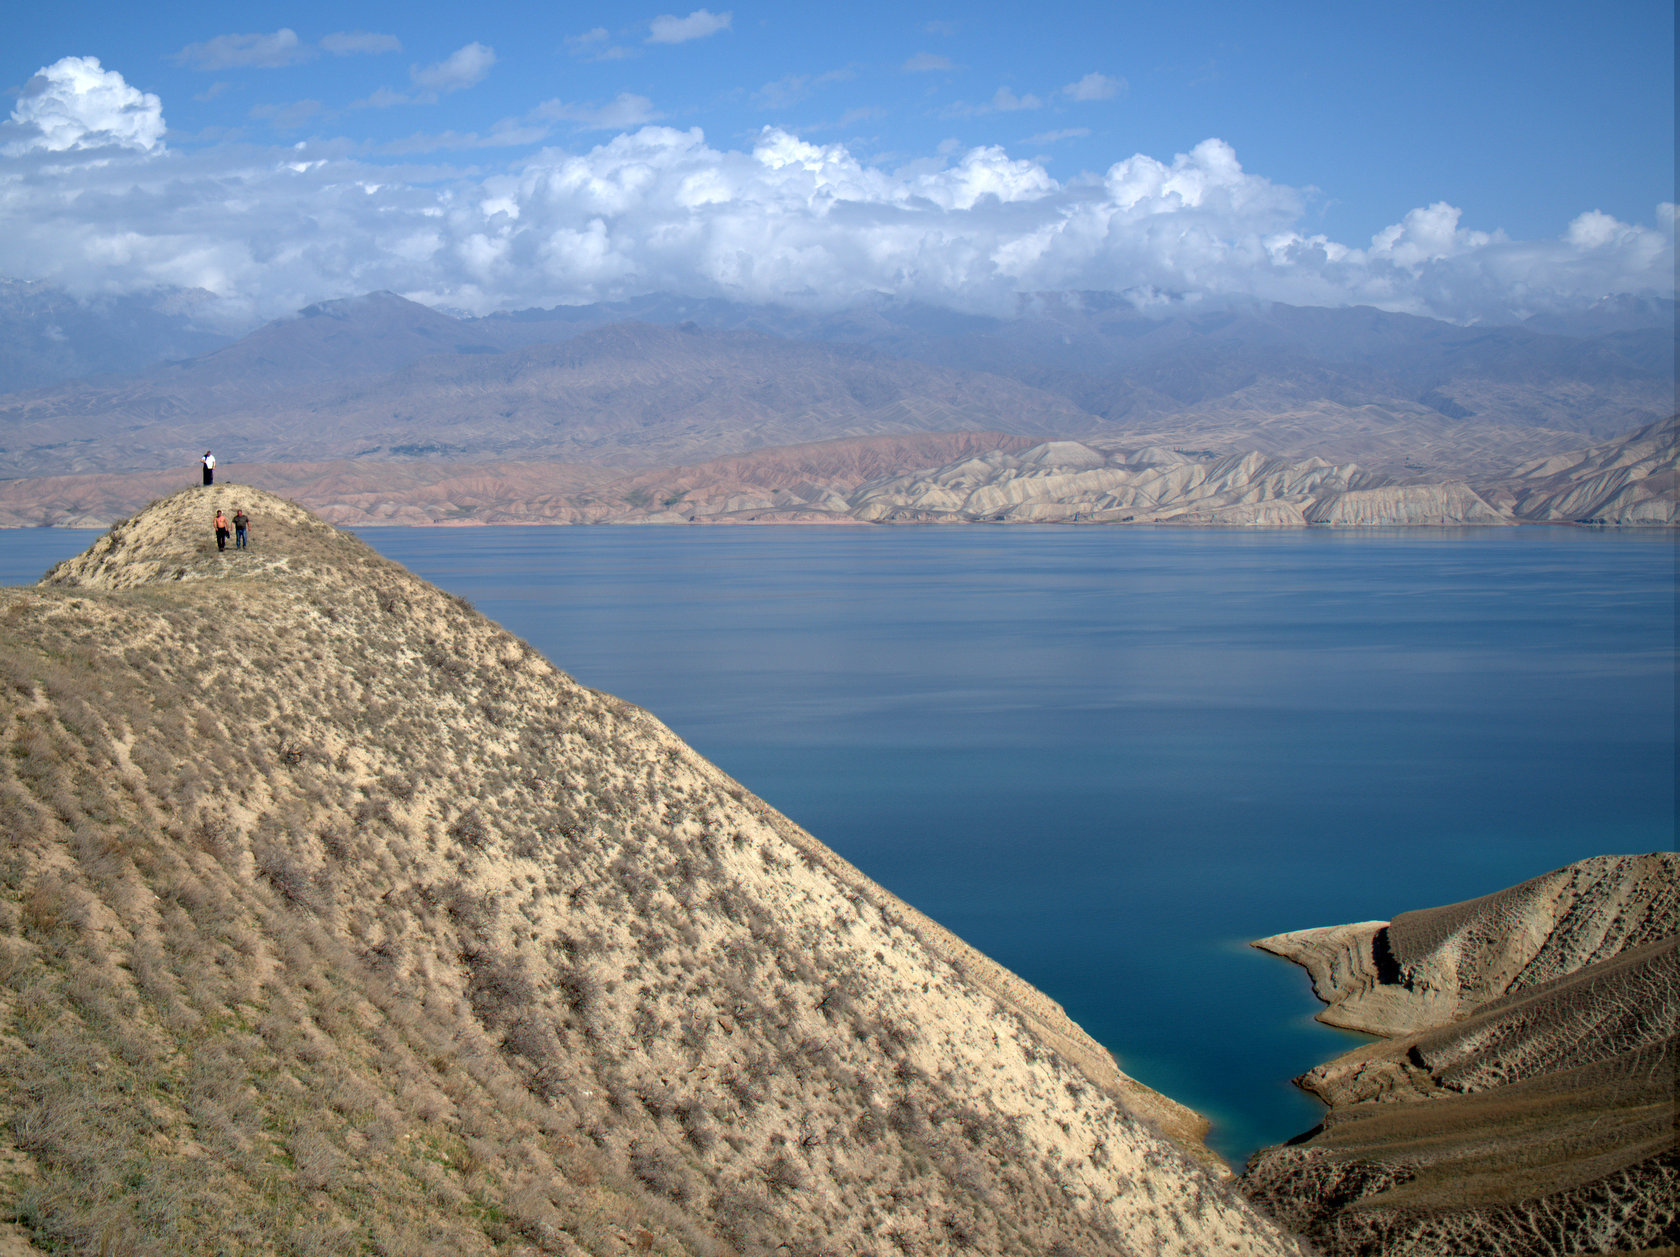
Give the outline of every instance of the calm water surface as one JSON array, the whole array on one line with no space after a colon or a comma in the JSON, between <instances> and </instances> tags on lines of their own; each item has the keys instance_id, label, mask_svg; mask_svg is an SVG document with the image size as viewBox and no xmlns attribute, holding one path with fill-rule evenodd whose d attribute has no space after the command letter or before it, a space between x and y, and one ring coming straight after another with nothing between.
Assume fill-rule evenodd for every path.
<instances>
[{"instance_id":1,"label":"calm water surface","mask_svg":"<svg viewBox=\"0 0 1680 1257\"><path fill-rule=\"evenodd\" d=\"M1287 1079L1358 1040L1310 1021L1316 1006L1303 972L1246 947L1247 940L1283 930L1375 918L1490 892L1587 855L1673 848L1675 837L1675 538L1563 529L1276 533L1011 527L948 529L363 529L378 550L475 604L582 681L647 707L715 762L889 888L1054 996L1136 1076L1212 1117L1214 1146L1233 1161L1313 1125L1318 1111ZM95 534L0 533L0 580L27 581Z\"/></svg>"}]
</instances>

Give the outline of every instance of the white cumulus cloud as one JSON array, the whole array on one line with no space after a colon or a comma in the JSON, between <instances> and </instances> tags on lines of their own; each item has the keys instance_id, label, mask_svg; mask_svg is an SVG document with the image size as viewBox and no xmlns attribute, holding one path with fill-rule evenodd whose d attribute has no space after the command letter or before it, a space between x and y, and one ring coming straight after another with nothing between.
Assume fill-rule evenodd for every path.
<instances>
[{"instance_id":1,"label":"white cumulus cloud","mask_svg":"<svg viewBox=\"0 0 1680 1257\"><path fill-rule=\"evenodd\" d=\"M706 37L730 29L733 15L731 11L714 14L705 9L699 9L682 18L671 15L663 15L652 19L647 42L659 44L675 44Z\"/></svg>"},{"instance_id":2,"label":"white cumulus cloud","mask_svg":"<svg viewBox=\"0 0 1680 1257\"><path fill-rule=\"evenodd\" d=\"M1007 86L1000 86L992 98L991 108L1001 112L1037 109L1043 107L1043 100L1032 94L1018 95Z\"/></svg>"},{"instance_id":3,"label":"white cumulus cloud","mask_svg":"<svg viewBox=\"0 0 1680 1257\"><path fill-rule=\"evenodd\" d=\"M1085 138L1091 134L1089 128L1078 127L1052 130L1030 136L1028 142L1034 144L1054 144L1068 139Z\"/></svg>"},{"instance_id":4,"label":"white cumulus cloud","mask_svg":"<svg viewBox=\"0 0 1680 1257\"><path fill-rule=\"evenodd\" d=\"M160 97L131 87L119 72L104 70L97 58L71 56L41 69L24 87L10 118L23 137L4 146L11 156L34 149L57 152L113 146L150 153L162 148L165 128Z\"/></svg>"},{"instance_id":5,"label":"white cumulus cloud","mask_svg":"<svg viewBox=\"0 0 1680 1257\"><path fill-rule=\"evenodd\" d=\"M211 289L259 316L280 315L320 299L386 288L450 307L481 311L623 298L652 292L831 305L887 294L971 310L1010 310L1024 293L1080 289L1210 300L1241 297L1330 306L1364 304L1461 320L1509 318L1622 292L1673 295L1675 211L1664 206L1646 226L1588 209L1551 239L1515 241L1446 203L1414 208L1366 243L1340 242L1307 228L1307 195L1245 168L1231 145L1213 138L1168 158L1135 153L1097 174L1064 181L1001 146L953 147L898 167L866 159L843 143L820 144L785 128L765 128L748 147L714 146L700 130L655 125L652 102L627 93L605 104L548 103L481 133L416 135L372 157L352 140L309 140L297 145L164 148L161 105L85 57L45 69L17 101L0 166L0 275L46 280L82 291L120 291L170 284ZM485 169L402 163L402 154L534 144L565 124L610 132L596 146L548 147Z\"/></svg>"},{"instance_id":6,"label":"white cumulus cloud","mask_svg":"<svg viewBox=\"0 0 1680 1257\"><path fill-rule=\"evenodd\" d=\"M605 27L597 27L577 35L566 36L562 44L571 55L597 61L622 60L638 55L638 50L611 43L611 33Z\"/></svg>"}]
</instances>

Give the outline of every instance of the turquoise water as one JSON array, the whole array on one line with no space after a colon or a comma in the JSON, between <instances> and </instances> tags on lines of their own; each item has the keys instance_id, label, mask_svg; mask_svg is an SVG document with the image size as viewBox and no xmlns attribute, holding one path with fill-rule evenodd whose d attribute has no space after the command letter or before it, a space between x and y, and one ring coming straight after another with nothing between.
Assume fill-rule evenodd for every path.
<instances>
[{"instance_id":1,"label":"turquoise water","mask_svg":"<svg viewBox=\"0 0 1680 1257\"><path fill-rule=\"evenodd\" d=\"M1287 1079L1358 1040L1318 1025L1305 974L1244 944L1278 930L1375 918L1490 892L1590 854L1672 848L1675 840L1675 538L1566 529L1238 532L983 527L958 529L363 529L380 551L475 604L584 682L646 706L709 757L886 886L1054 996L1136 1076L1212 1117L1214 1147L1234 1161L1313 1125L1318 1111ZM0 579L27 580L93 535L0 533Z\"/></svg>"}]
</instances>

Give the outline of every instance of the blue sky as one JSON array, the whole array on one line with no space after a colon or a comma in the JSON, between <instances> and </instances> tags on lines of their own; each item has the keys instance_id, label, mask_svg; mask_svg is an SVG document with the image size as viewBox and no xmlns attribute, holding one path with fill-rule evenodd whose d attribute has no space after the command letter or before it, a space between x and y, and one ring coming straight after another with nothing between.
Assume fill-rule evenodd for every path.
<instances>
[{"instance_id":1,"label":"blue sky","mask_svg":"<svg viewBox=\"0 0 1680 1257\"><path fill-rule=\"evenodd\" d=\"M1253 296L1317 304L1364 302L1465 320L1506 317L1622 291L1673 294L1674 6L1630 0L1601 10L1559 4L1299 4L836 6L285 4L40 7L3 19L0 121L0 273L101 292L163 283L205 287L255 314L375 286L470 310L598 299L655 290L832 303L880 292L996 309L1015 292L1085 286L1137 293L1140 300Z\"/></svg>"}]
</instances>

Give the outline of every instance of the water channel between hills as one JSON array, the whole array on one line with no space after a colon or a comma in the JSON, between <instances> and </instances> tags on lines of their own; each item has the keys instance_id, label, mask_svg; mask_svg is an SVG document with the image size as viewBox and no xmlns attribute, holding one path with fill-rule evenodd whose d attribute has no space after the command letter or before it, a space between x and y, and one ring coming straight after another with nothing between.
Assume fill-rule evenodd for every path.
<instances>
[{"instance_id":1,"label":"water channel between hills","mask_svg":"<svg viewBox=\"0 0 1680 1257\"><path fill-rule=\"evenodd\" d=\"M1667 534L1555 529L1255 532L1010 526L954 528L495 528L358 530L379 551L476 605L583 682L645 706L720 766L890 889L1055 997L1138 1078L1211 1116L1214 1148L1234 1162L1312 1126L1319 1110L1287 1080L1356 1040L1310 1021L1315 1006L1303 973L1244 944L1283 929L1372 919L1494 891L1587 855L1672 848L1675 830L1675 539ZM96 533L0 532L0 580L27 582Z\"/></svg>"}]
</instances>

